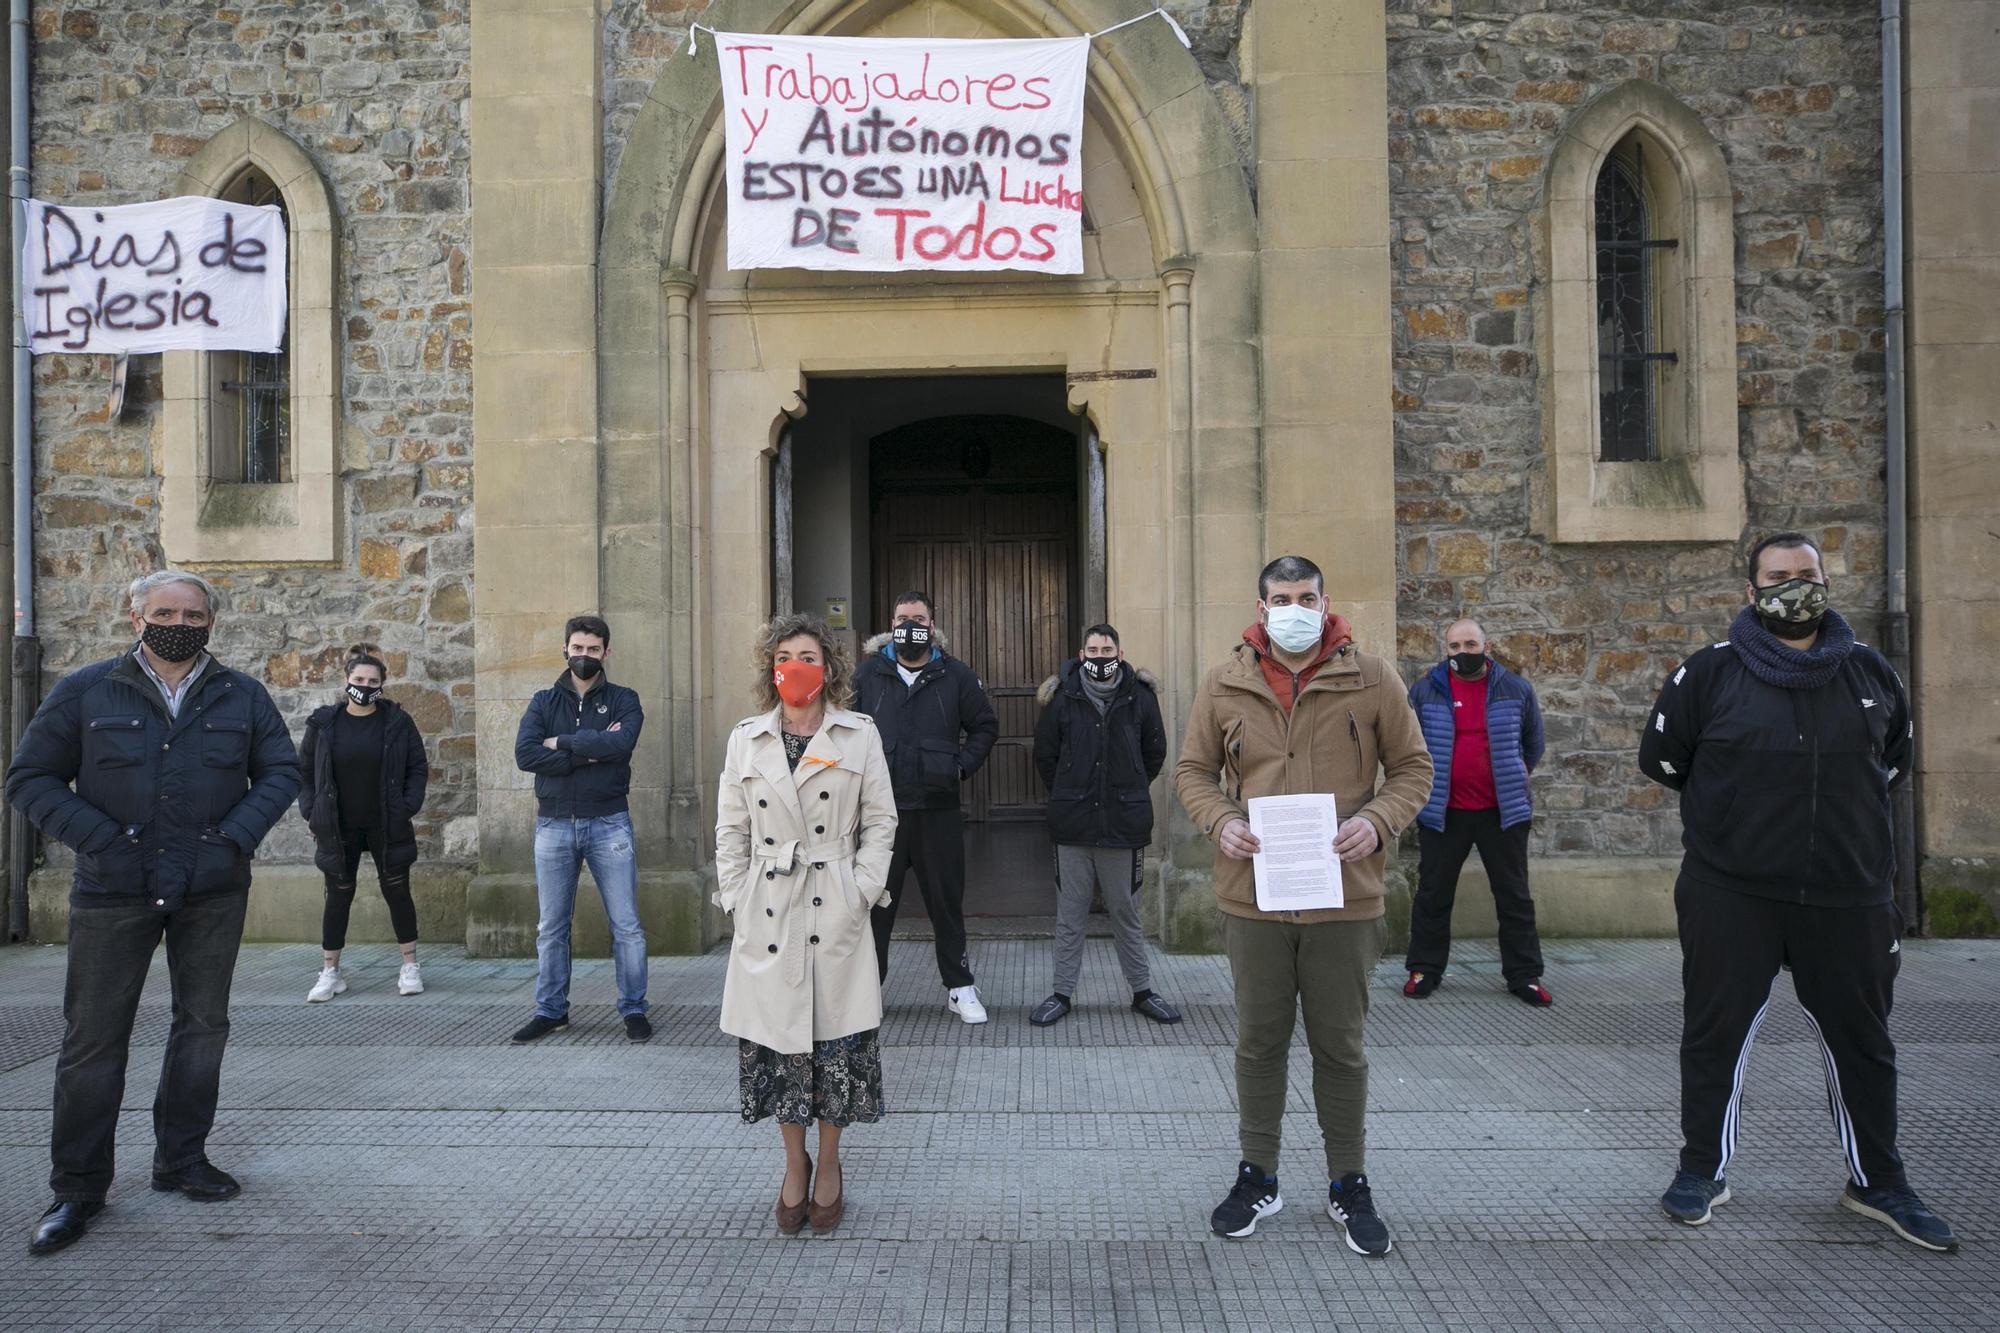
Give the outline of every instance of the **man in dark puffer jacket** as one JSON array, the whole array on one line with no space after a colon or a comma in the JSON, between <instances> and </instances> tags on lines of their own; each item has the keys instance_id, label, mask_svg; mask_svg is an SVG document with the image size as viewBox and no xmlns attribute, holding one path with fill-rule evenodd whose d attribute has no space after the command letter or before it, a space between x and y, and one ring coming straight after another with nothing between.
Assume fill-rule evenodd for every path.
<instances>
[{"instance_id":1,"label":"man in dark puffer jacket","mask_svg":"<svg viewBox=\"0 0 2000 1333\"><path fill-rule=\"evenodd\" d=\"M228 1031L230 988L244 922L252 854L300 789L299 763L284 722L262 684L215 661L205 650L214 616L214 589L195 575L166 571L139 578L130 589L130 621L141 642L130 652L78 669L58 683L29 724L7 775L6 797L45 834L77 852L68 920L64 1039L55 1077L51 1188L56 1199L33 1231L31 1252L50 1253L78 1240L102 1208L113 1176L115 1136L136 1009L153 952L164 934L174 1002L166 1059L154 1104L153 1187L206 1202L234 1197L241 1186L205 1158Z\"/></svg>"},{"instance_id":2,"label":"man in dark puffer jacket","mask_svg":"<svg viewBox=\"0 0 2000 1333\"><path fill-rule=\"evenodd\" d=\"M1903 922L1891 895L1895 864L1888 789L1911 769L1913 727L1907 695L1894 670L1830 606L1817 546L1802 533L1765 537L1750 552L1746 600L1727 641L1694 653L1668 678L1642 732L1638 766L1649 778L1679 792L1685 854L1675 893L1682 949L1685 1010L1680 1062L1683 1144L1678 1173L1660 1202L1669 1218L1698 1227L1730 1196L1724 1173L1735 1144L1748 1055L1780 969L1787 968L1825 1056L1829 1101L1850 1178L1840 1203L1928 1249L1956 1251L1955 1234L1910 1189L1897 1148L1897 1067L1888 1025Z\"/></svg>"},{"instance_id":3,"label":"man in dark puffer jacket","mask_svg":"<svg viewBox=\"0 0 2000 1333\"><path fill-rule=\"evenodd\" d=\"M1150 989L1147 947L1136 903L1154 822L1150 785L1164 766L1166 739L1154 678L1125 662L1116 630L1107 623L1087 629L1079 658L1067 662L1037 692L1042 708L1035 735L1034 760L1048 794L1047 817L1057 862L1058 896L1053 993L1030 1014L1035 1026L1049 1026L1069 1014L1081 970L1085 926L1094 894L1101 896L1112 924L1121 967L1133 994L1132 1009L1155 1022L1177 1023L1181 1014Z\"/></svg>"},{"instance_id":4,"label":"man in dark puffer jacket","mask_svg":"<svg viewBox=\"0 0 2000 1333\"><path fill-rule=\"evenodd\" d=\"M886 982L889 944L906 874L914 869L935 936L935 952L949 1010L967 1024L987 1022L970 965L963 914L965 871L960 788L986 760L998 736L998 718L975 670L948 652L928 594L911 590L896 597L892 629L867 641L854 675L855 707L875 720L890 769L899 819L888 881L890 898L871 912L880 976Z\"/></svg>"}]
</instances>

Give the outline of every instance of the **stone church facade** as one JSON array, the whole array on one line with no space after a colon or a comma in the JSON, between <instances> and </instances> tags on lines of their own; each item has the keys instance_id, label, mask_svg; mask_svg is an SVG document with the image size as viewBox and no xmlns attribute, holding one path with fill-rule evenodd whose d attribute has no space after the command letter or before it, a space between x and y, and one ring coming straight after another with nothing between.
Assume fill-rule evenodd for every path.
<instances>
[{"instance_id":1,"label":"stone church facade","mask_svg":"<svg viewBox=\"0 0 2000 1333\"><path fill-rule=\"evenodd\" d=\"M931 581L1008 714L1084 623L1109 618L1160 681L1172 730L1200 676L1253 617L1256 569L1284 550L1317 558L1361 642L1413 675L1437 660L1442 626L1469 613L1541 691L1551 745L1535 787L1537 893L1552 929L1605 934L1667 930L1679 817L1634 766L1637 727L1663 675L1722 631L1742 598L1742 554L1758 532L1799 527L1821 543L1837 604L1873 642L1889 627L1892 364L1884 273L1882 26L1863 0L1686 4L1663 0L1178 0L1191 50L1151 19L1093 44L1083 154L1087 270L1081 276L734 273L724 261L718 68L691 22L736 32L1022 37L1097 31L1144 11L1138 0L369 0L207 5L104 0L35 5L33 194L76 205L264 188L285 205L294 240L284 465L264 479L231 472L243 393L219 357L136 356L114 411L108 358L42 357L35 366L35 606L45 679L123 647L122 585L162 561L199 568L226 591L217 653L264 680L295 725L334 693L347 644L380 643L434 765L417 883L424 934L499 953L533 948L532 793L511 752L521 705L557 676L563 617L598 610L614 625L612 671L647 707L633 794L645 918L657 949L700 949L723 931L704 889L721 735L749 706L748 643L774 605L842 614L855 642L879 626L891 582ZM1923 886L1980 886L2000 839L2000 701L1972 654L2000 632L1993 523L2000 484L2000 168L2000 28L1987 5L1903 2L1908 571L1919 738L1916 831ZM1148 918L1171 947L1208 947L1207 845L1165 820L1148 887ZM320 891L297 820L266 844L251 934L310 939ZM1000 841L1032 824L1032 785L1007 738L972 801ZM65 867L50 864L31 895L36 938L60 936ZM1604 303L1618 247L1631 310ZM388 926L364 892L356 938ZM1630 336L1651 359L1602 360Z\"/></svg>"}]
</instances>

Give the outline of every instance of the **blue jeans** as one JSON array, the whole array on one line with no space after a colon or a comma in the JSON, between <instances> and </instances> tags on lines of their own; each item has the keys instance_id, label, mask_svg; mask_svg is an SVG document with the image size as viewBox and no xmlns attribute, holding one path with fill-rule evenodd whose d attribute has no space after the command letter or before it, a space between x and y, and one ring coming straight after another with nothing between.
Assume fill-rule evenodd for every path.
<instances>
[{"instance_id":1,"label":"blue jeans","mask_svg":"<svg viewBox=\"0 0 2000 1333\"><path fill-rule=\"evenodd\" d=\"M539 913L537 944L538 969L536 1012L554 1020L567 1016L571 966L571 933L580 868L587 860L603 901L612 932L615 977L619 993L618 1009L622 1016L646 1013L647 951L636 903L636 857L629 813L595 818L537 818L534 846Z\"/></svg>"},{"instance_id":2,"label":"blue jeans","mask_svg":"<svg viewBox=\"0 0 2000 1333\"><path fill-rule=\"evenodd\" d=\"M220 1072L228 1033L230 991L245 917L247 893L239 891L188 897L180 909L166 913L147 897L72 897L68 928L68 965L64 993L65 1032L55 1075L50 1187L57 1200L104 1201L113 1177L115 1139L136 1012L152 956L164 936L171 987L171 1025L153 1109L156 1171L176 1171L203 1160L218 1101Z\"/></svg>"}]
</instances>

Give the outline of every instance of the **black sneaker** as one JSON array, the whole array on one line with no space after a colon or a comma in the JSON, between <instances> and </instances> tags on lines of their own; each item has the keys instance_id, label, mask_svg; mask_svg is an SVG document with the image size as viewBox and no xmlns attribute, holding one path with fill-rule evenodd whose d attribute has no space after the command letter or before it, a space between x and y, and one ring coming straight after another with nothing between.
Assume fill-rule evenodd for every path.
<instances>
[{"instance_id":1,"label":"black sneaker","mask_svg":"<svg viewBox=\"0 0 2000 1333\"><path fill-rule=\"evenodd\" d=\"M1711 1220L1711 1208L1728 1202L1731 1196L1725 1180L1704 1177L1687 1171L1679 1171L1660 1201L1663 1211L1672 1219L1690 1226L1701 1226Z\"/></svg>"},{"instance_id":2,"label":"black sneaker","mask_svg":"<svg viewBox=\"0 0 2000 1333\"><path fill-rule=\"evenodd\" d=\"M1509 986L1510 993L1525 1003L1534 1007L1550 1007L1554 1002L1551 993L1537 980Z\"/></svg>"},{"instance_id":3,"label":"black sneaker","mask_svg":"<svg viewBox=\"0 0 2000 1333\"><path fill-rule=\"evenodd\" d=\"M1343 1228L1346 1245L1355 1252L1372 1258L1388 1254L1393 1247L1386 1225L1376 1212L1367 1178L1364 1173L1350 1172L1337 1181L1330 1182L1328 1216Z\"/></svg>"},{"instance_id":4,"label":"black sneaker","mask_svg":"<svg viewBox=\"0 0 2000 1333\"><path fill-rule=\"evenodd\" d=\"M1247 1237L1255 1231L1258 1220L1281 1212L1283 1205L1276 1177L1267 1175L1262 1168L1244 1160L1239 1165L1236 1180L1228 1195L1211 1214L1211 1229L1218 1235L1233 1238Z\"/></svg>"},{"instance_id":5,"label":"black sneaker","mask_svg":"<svg viewBox=\"0 0 2000 1333\"><path fill-rule=\"evenodd\" d=\"M1070 999L1060 994L1051 994L1032 1011L1029 1017L1030 1024L1037 1026L1049 1026L1061 1020L1071 1012L1072 1006Z\"/></svg>"},{"instance_id":6,"label":"black sneaker","mask_svg":"<svg viewBox=\"0 0 2000 1333\"><path fill-rule=\"evenodd\" d=\"M629 1014L624 1017L624 1026L628 1040L637 1043L649 1041L653 1035L653 1028L648 1018L643 1014Z\"/></svg>"},{"instance_id":7,"label":"black sneaker","mask_svg":"<svg viewBox=\"0 0 2000 1333\"><path fill-rule=\"evenodd\" d=\"M1858 1187L1850 1181L1840 1200L1842 1206L1860 1215L1882 1222L1902 1238L1927 1249L1945 1253L1957 1253L1959 1243L1949 1224L1929 1209L1909 1187Z\"/></svg>"},{"instance_id":8,"label":"black sneaker","mask_svg":"<svg viewBox=\"0 0 2000 1333\"><path fill-rule=\"evenodd\" d=\"M1131 1006L1134 1011L1155 1022L1168 1025L1180 1023L1183 1017L1177 1009L1153 992L1149 991L1134 998Z\"/></svg>"},{"instance_id":9,"label":"black sneaker","mask_svg":"<svg viewBox=\"0 0 2000 1333\"><path fill-rule=\"evenodd\" d=\"M1401 992L1408 998L1427 998L1436 991L1442 980L1442 974L1411 971Z\"/></svg>"},{"instance_id":10,"label":"black sneaker","mask_svg":"<svg viewBox=\"0 0 2000 1333\"><path fill-rule=\"evenodd\" d=\"M511 1041L515 1044L525 1044L538 1040L553 1031L568 1027L569 1017L551 1018L537 1013L527 1024L512 1034Z\"/></svg>"}]
</instances>

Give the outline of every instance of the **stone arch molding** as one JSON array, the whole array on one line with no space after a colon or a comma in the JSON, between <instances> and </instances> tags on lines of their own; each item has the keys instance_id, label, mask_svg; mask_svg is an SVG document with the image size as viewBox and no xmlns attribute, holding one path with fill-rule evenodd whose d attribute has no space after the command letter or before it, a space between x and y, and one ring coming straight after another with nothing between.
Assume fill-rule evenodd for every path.
<instances>
[{"instance_id":1,"label":"stone arch molding","mask_svg":"<svg viewBox=\"0 0 2000 1333\"><path fill-rule=\"evenodd\" d=\"M1735 541L1743 530L1745 499L1737 429L1733 192L1725 158L1701 118L1660 85L1637 79L1605 92L1579 111L1566 126L1548 164L1537 245L1536 335L1545 450L1533 485L1536 531L1556 541ZM1682 243L1656 292L1668 321L1677 329L1680 359L1664 388L1666 430L1659 460L1600 463L1593 204L1598 175L1616 146L1636 131L1649 149L1648 185L1664 224Z\"/></svg>"},{"instance_id":2,"label":"stone arch molding","mask_svg":"<svg viewBox=\"0 0 2000 1333\"><path fill-rule=\"evenodd\" d=\"M289 482L246 484L215 476L210 426L208 354L192 351L163 353L163 404L161 416L162 538L167 557L175 562L331 563L340 560L337 449L340 415L340 375L336 310L338 221L331 192L308 154L289 136L255 117L245 116L211 138L187 164L173 189L176 195L218 196L248 167L264 171L284 196L288 230L288 333L293 473Z\"/></svg>"},{"instance_id":3,"label":"stone arch molding","mask_svg":"<svg viewBox=\"0 0 2000 1333\"><path fill-rule=\"evenodd\" d=\"M705 283L702 276L704 223L723 147L719 69L706 38L697 58L679 52L667 63L632 127L608 198L598 252L598 434L602 455L657 457L658 528L643 539L657 544L663 567L656 593L666 624L662 674L670 737L669 843L693 865L702 861L700 699L703 677L700 554L704 537L703 482L708 446L701 407ZM1145 299L1161 320L1158 380L1097 391L1107 396L1150 394L1157 403L1170 493L1159 496L1173 553L1165 581L1169 606L1193 606L1194 550L1197 379L1215 378L1220 396L1241 398L1245 347L1254 342L1258 235L1248 181L1225 122L1198 66L1163 21L1134 24L1093 44L1085 97L1134 185L1151 250L1153 291ZM717 0L702 17L705 25L727 31L843 34L872 30L919 0ZM1138 0L953 0L985 24L1020 37L1081 35L1147 12ZM1194 676L1192 629L1171 649L1171 670L1184 682ZM1196 291L1205 282L1227 296L1205 311ZM1060 277L1032 279L1045 292L1073 291ZM629 538L609 524L602 530L607 551ZM785 406L775 394L754 410L775 413Z\"/></svg>"}]
</instances>

